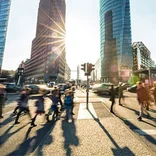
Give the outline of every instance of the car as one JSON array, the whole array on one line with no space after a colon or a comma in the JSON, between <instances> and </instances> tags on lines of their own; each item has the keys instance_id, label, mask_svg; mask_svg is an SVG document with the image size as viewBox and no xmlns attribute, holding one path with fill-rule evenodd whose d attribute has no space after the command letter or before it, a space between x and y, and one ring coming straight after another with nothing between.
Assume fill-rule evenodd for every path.
<instances>
[{"instance_id":1,"label":"car","mask_svg":"<svg viewBox=\"0 0 156 156\"><path fill-rule=\"evenodd\" d=\"M132 85L132 86L127 88L127 91L134 93L138 92L137 91L137 85L135 84L136 85Z\"/></svg>"},{"instance_id":2,"label":"car","mask_svg":"<svg viewBox=\"0 0 156 156\"><path fill-rule=\"evenodd\" d=\"M99 94L104 94L105 93L110 95L110 91L111 85L114 85L111 83L100 83L102 84L97 84L93 85L92 90L92 92Z\"/></svg>"},{"instance_id":3,"label":"car","mask_svg":"<svg viewBox=\"0 0 156 156\"><path fill-rule=\"evenodd\" d=\"M18 93L21 89L21 87L16 85L15 83L5 83L6 89L4 90L8 93Z\"/></svg>"},{"instance_id":4,"label":"car","mask_svg":"<svg viewBox=\"0 0 156 156\"><path fill-rule=\"evenodd\" d=\"M54 87L56 85L55 82L49 82L48 85L48 87Z\"/></svg>"},{"instance_id":5,"label":"car","mask_svg":"<svg viewBox=\"0 0 156 156\"><path fill-rule=\"evenodd\" d=\"M121 85L123 90L127 90L128 86L129 87L131 86L127 83L122 83ZM119 85L117 86L115 86L116 91L119 92Z\"/></svg>"},{"instance_id":6,"label":"car","mask_svg":"<svg viewBox=\"0 0 156 156\"><path fill-rule=\"evenodd\" d=\"M30 88L31 89L30 94L38 94L40 89L40 87L38 85L34 84L27 84L26 86L25 84L23 88Z\"/></svg>"}]
</instances>

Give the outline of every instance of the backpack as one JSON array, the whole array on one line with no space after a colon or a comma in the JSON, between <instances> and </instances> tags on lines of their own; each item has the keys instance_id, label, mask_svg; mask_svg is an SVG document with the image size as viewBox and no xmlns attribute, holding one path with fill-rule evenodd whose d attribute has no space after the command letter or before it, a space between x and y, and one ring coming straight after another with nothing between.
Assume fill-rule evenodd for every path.
<instances>
[{"instance_id":1,"label":"backpack","mask_svg":"<svg viewBox=\"0 0 156 156\"><path fill-rule=\"evenodd\" d=\"M73 104L73 100L72 96L65 96L64 103L66 106L72 106Z\"/></svg>"}]
</instances>

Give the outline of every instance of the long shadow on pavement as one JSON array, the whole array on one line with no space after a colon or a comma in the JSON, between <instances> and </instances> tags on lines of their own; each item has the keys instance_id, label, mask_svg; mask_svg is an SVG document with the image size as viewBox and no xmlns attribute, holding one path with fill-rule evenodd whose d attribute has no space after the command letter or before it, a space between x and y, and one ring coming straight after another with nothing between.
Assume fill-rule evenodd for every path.
<instances>
[{"instance_id":1,"label":"long shadow on pavement","mask_svg":"<svg viewBox=\"0 0 156 156\"><path fill-rule=\"evenodd\" d=\"M15 119L17 115L10 114L9 117L8 117L0 123L0 127L6 125L15 120ZM21 117L26 115L28 115L22 112L20 116Z\"/></svg>"},{"instance_id":2,"label":"long shadow on pavement","mask_svg":"<svg viewBox=\"0 0 156 156\"><path fill-rule=\"evenodd\" d=\"M124 105L121 106L135 112L136 115L139 116L139 111L136 110L131 108ZM156 119L150 116L149 118L148 115L143 114L143 117L147 117L149 119L154 120ZM146 123L148 123L147 121ZM153 126L153 125L152 124L152 126ZM155 127L155 126L154 125L154 127Z\"/></svg>"},{"instance_id":3,"label":"long shadow on pavement","mask_svg":"<svg viewBox=\"0 0 156 156\"><path fill-rule=\"evenodd\" d=\"M0 145L4 144L9 138L22 129L28 125L29 124L27 124L23 126L17 129L17 130L10 133L9 133L14 126L15 125L10 126L2 135L0 138Z\"/></svg>"},{"instance_id":4,"label":"long shadow on pavement","mask_svg":"<svg viewBox=\"0 0 156 156\"><path fill-rule=\"evenodd\" d=\"M32 154L34 151L34 155L42 156L43 154L42 155L42 150L45 144L51 144L52 142L52 136L50 134L53 129L55 125L56 121L53 121L47 124L43 125L43 127L42 127L36 131L36 136L30 137L29 138L29 134L30 134L33 127L29 127L25 135L25 137L23 141L23 143L21 143L19 147L14 151L8 154L8 156L12 156L11 155L15 156L24 155L22 156ZM45 136L47 140L48 138L48 143L46 142L44 142Z\"/></svg>"},{"instance_id":5,"label":"long shadow on pavement","mask_svg":"<svg viewBox=\"0 0 156 156\"><path fill-rule=\"evenodd\" d=\"M130 156L134 156L134 154L128 147L120 148L119 146L112 137L102 124L98 118L95 118L95 117L90 110L88 110L91 115L95 121L96 121L103 131L107 134L108 138L109 138L116 148L114 148L116 149L112 148L113 155L118 156L116 155L124 156L126 155Z\"/></svg>"},{"instance_id":6,"label":"long shadow on pavement","mask_svg":"<svg viewBox=\"0 0 156 156\"><path fill-rule=\"evenodd\" d=\"M62 123L63 137L64 135L65 140L64 144L64 148L66 151L66 156L71 156L72 154L71 147L69 146L75 145L73 146L78 146L79 144L79 140L77 136L76 135L76 127L73 119L72 123L68 123L68 122L67 120L63 120Z\"/></svg>"},{"instance_id":7,"label":"long shadow on pavement","mask_svg":"<svg viewBox=\"0 0 156 156\"><path fill-rule=\"evenodd\" d=\"M155 138L154 138L146 133L147 132L141 131L143 130L139 128L128 120L126 120L123 118L115 114L115 116L122 120L130 129L135 131L136 130L141 132L139 133L144 133L145 134L144 137L150 142L155 145L156 143L156 142ZM149 123L145 121L141 121L148 124L149 124ZM152 126L156 127L153 125L152 125Z\"/></svg>"}]
</instances>

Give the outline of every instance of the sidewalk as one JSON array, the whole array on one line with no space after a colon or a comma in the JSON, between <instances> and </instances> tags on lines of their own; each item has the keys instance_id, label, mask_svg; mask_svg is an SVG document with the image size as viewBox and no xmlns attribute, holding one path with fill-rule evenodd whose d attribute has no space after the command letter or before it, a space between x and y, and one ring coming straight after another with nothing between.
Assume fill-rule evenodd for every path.
<instances>
[{"instance_id":1,"label":"sidewalk","mask_svg":"<svg viewBox=\"0 0 156 156\"><path fill-rule=\"evenodd\" d=\"M135 155L142 156L154 156L154 153L135 135L116 117L111 115L107 115L107 117L100 117L99 112L96 117L95 112L89 109L90 111L89 113L92 118L82 119L78 119L79 113L81 109L76 107L78 114L75 118L78 118L71 123L69 123L62 118L55 123L53 127L49 131L49 132L32 155L44 155L51 156L49 155L60 156L114 156L112 155L119 156L131 156ZM96 107L96 111L103 112L101 105ZM107 109L104 106L103 109Z\"/></svg>"}]
</instances>

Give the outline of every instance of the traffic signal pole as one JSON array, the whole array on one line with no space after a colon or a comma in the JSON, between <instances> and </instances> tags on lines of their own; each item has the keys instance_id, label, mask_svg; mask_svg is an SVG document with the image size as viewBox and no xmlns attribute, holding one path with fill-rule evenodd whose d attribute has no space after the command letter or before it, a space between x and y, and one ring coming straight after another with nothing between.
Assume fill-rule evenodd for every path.
<instances>
[{"instance_id":1,"label":"traffic signal pole","mask_svg":"<svg viewBox=\"0 0 156 156\"><path fill-rule=\"evenodd\" d=\"M87 74L87 83L86 96L86 109L88 109L88 105L89 97L89 79Z\"/></svg>"},{"instance_id":2,"label":"traffic signal pole","mask_svg":"<svg viewBox=\"0 0 156 156\"><path fill-rule=\"evenodd\" d=\"M85 73L85 76L87 76L87 83L86 96L86 109L88 109L89 95L89 77L91 74L92 70L94 70L94 66L96 66L90 63L83 63L85 64L81 64L81 71L82 69Z\"/></svg>"}]
</instances>

